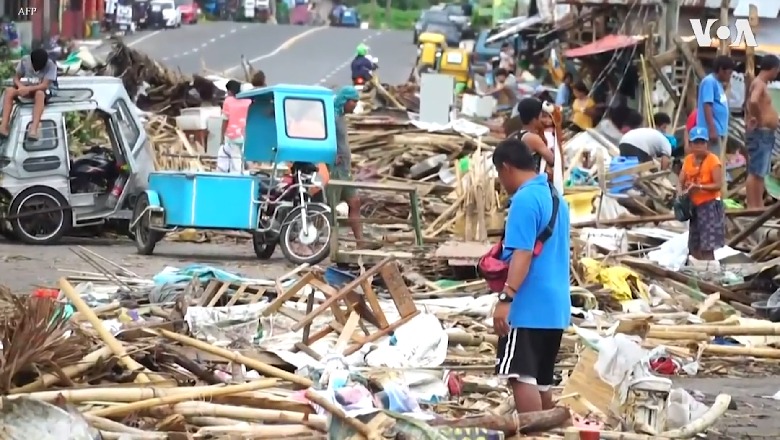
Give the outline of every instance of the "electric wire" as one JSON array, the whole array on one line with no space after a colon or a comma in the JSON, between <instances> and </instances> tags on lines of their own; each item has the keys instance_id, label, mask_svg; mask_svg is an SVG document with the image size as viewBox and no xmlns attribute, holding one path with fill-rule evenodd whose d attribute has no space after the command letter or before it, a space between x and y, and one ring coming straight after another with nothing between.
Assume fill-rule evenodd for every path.
<instances>
[{"instance_id":1,"label":"electric wire","mask_svg":"<svg viewBox=\"0 0 780 440\"><path fill-rule=\"evenodd\" d=\"M622 54L627 49L626 47L613 51L613 54L608 63L594 81L590 89L589 96L592 96L594 92L608 76L611 72L616 62ZM625 28L631 20L632 13L637 12L638 16L638 10L634 12L634 8L640 4L640 0L634 0L631 4L625 18L616 35L625 35ZM640 5L638 9L643 9Z\"/></svg>"},{"instance_id":2,"label":"electric wire","mask_svg":"<svg viewBox=\"0 0 780 440\"><path fill-rule=\"evenodd\" d=\"M633 59L640 44L634 44L632 49L631 54L627 59L623 72L615 88L615 91L606 107L610 108L614 101L617 97L619 93L619 90L627 74L627 72L632 64ZM643 13L642 22L646 20L650 10L649 8L645 8ZM656 9L657 12L657 6Z\"/></svg>"}]
</instances>

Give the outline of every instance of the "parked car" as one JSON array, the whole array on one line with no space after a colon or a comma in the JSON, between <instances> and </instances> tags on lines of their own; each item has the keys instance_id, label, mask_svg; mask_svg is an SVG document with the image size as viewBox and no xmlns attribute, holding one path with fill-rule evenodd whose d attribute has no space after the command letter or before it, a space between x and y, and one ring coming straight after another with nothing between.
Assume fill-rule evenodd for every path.
<instances>
[{"instance_id":1,"label":"parked car","mask_svg":"<svg viewBox=\"0 0 780 440\"><path fill-rule=\"evenodd\" d=\"M182 22L181 15L177 9L173 0L154 0L150 2L150 8L148 20L147 19L149 27L160 28L173 28L180 27Z\"/></svg>"},{"instance_id":2,"label":"parked car","mask_svg":"<svg viewBox=\"0 0 780 440\"><path fill-rule=\"evenodd\" d=\"M185 24L197 24L200 13L200 9L194 0L174 0L177 9L181 16L181 22Z\"/></svg>"},{"instance_id":3,"label":"parked car","mask_svg":"<svg viewBox=\"0 0 780 440\"><path fill-rule=\"evenodd\" d=\"M437 10L429 9L423 11L418 19L415 24L414 29L413 40L413 44L418 44L418 40L419 34L423 32L423 28L427 26L428 23L433 22L439 22L446 23L448 20L447 14L441 10Z\"/></svg>"},{"instance_id":4,"label":"parked car","mask_svg":"<svg viewBox=\"0 0 780 440\"><path fill-rule=\"evenodd\" d=\"M471 25L471 11L467 11L462 4L447 3L449 4L441 4L431 7L432 10L444 12L449 20L456 24L460 27L462 34L462 38L467 39L472 39L476 36Z\"/></svg>"},{"instance_id":5,"label":"parked car","mask_svg":"<svg viewBox=\"0 0 780 440\"><path fill-rule=\"evenodd\" d=\"M462 39L462 34L460 29L456 24L449 21L442 22L429 22L424 25L419 33L436 33L444 35L446 42L449 47L458 47Z\"/></svg>"}]
</instances>

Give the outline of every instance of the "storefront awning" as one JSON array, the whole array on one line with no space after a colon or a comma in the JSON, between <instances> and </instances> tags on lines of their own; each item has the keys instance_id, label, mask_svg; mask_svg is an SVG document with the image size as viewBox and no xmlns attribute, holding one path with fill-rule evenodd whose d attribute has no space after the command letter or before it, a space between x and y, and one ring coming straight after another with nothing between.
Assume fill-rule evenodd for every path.
<instances>
[{"instance_id":1,"label":"storefront awning","mask_svg":"<svg viewBox=\"0 0 780 440\"><path fill-rule=\"evenodd\" d=\"M599 54L635 45L643 41L644 37L638 36L615 35L611 34L604 37L592 43L580 47L567 50L564 54L567 58L575 58Z\"/></svg>"}]
</instances>

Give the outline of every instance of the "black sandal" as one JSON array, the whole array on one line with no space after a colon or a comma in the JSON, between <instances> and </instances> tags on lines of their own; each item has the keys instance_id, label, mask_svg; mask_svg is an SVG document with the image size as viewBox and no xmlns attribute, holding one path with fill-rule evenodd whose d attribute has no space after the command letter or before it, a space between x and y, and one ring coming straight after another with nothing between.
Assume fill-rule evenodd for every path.
<instances>
[{"instance_id":1,"label":"black sandal","mask_svg":"<svg viewBox=\"0 0 780 440\"><path fill-rule=\"evenodd\" d=\"M32 135L28 133L26 137L26 140L32 142L36 142L40 140L39 136L37 135Z\"/></svg>"},{"instance_id":2,"label":"black sandal","mask_svg":"<svg viewBox=\"0 0 780 440\"><path fill-rule=\"evenodd\" d=\"M0 141L2 141L6 140L9 136L9 135L4 133L0 133Z\"/></svg>"}]
</instances>

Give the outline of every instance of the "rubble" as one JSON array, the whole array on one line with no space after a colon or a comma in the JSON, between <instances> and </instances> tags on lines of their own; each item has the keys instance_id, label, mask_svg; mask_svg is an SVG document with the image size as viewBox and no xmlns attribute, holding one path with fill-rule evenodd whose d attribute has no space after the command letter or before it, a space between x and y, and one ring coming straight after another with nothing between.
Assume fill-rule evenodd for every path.
<instances>
[{"instance_id":1,"label":"rubble","mask_svg":"<svg viewBox=\"0 0 780 440\"><path fill-rule=\"evenodd\" d=\"M557 365L560 381L554 389L560 406L550 411L514 416L509 390L492 377L497 339L489 325L494 300L472 267L503 226L505 201L489 159L492 148L502 137L501 118L479 122L488 129L479 136L462 120L438 132L409 119L406 111L420 108L414 85L385 87L365 101L370 112L348 117L355 180L413 185L420 197L426 245L415 259L398 260L389 255L394 248L409 250L411 212L406 201L376 191L363 198L365 218L386 220L370 234L386 243L381 263L356 269L299 267L277 280L251 280L200 268L143 279L116 264L95 264L98 275L81 273L60 280L56 302L38 297L13 298L4 291L0 382L7 402L44 402L80 416L109 439L125 433L140 438L166 438L176 434L306 438L454 438L456 429L472 438L530 433L563 439L575 432L597 429L603 439L691 438L710 429L732 402L726 393L704 400L672 385L668 378L776 374L780 328L773 294L780 286L775 219L780 202L762 211L741 208L744 166L730 169L729 246L718 253L722 270L718 274L684 266L685 225L675 221L670 209L676 176L649 163L609 171L615 145L597 130L565 136L565 197L572 211L571 293L574 325L566 332ZM159 169L210 169L213 165L203 146L172 125L168 117L197 102L190 93L199 80L185 78L120 45L111 64L111 75L126 71L133 95L141 79L149 83L147 108L171 113L149 116L147 126ZM37 351L19 350L32 340L41 341ZM200 102L219 99L208 91L200 93ZM614 191L629 178L630 191ZM249 239L238 232L231 239Z\"/></svg>"}]
</instances>

